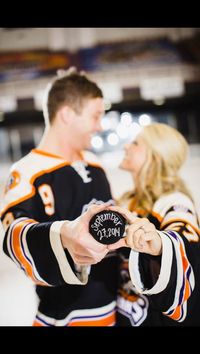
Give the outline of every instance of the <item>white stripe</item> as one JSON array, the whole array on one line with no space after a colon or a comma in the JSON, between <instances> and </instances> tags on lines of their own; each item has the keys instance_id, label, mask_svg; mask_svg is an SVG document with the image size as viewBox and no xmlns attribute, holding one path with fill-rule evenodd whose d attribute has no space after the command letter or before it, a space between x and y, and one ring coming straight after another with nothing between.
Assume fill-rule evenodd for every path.
<instances>
[{"instance_id":1,"label":"white stripe","mask_svg":"<svg viewBox=\"0 0 200 354\"><path fill-rule=\"evenodd\" d=\"M129 269L130 275L132 282L136 288L139 293L144 294L152 295L155 294L162 292L167 286L169 281L171 271L172 259L172 246L171 242L167 236L162 233L164 232L157 231L159 234L161 238L162 242L162 253L160 273L157 281L153 287L149 289L144 289L144 286L141 280L139 268L139 253L133 250L131 251L129 259Z\"/></svg>"},{"instance_id":2,"label":"white stripe","mask_svg":"<svg viewBox=\"0 0 200 354\"><path fill-rule=\"evenodd\" d=\"M194 205L188 196L180 192L175 192L167 195L161 196L155 203L153 207L153 210L158 213L161 217L165 217L167 210L168 210L176 205L177 205L177 200L179 205L181 204L182 205L189 209L195 214L195 210Z\"/></svg>"},{"instance_id":3,"label":"white stripe","mask_svg":"<svg viewBox=\"0 0 200 354\"><path fill-rule=\"evenodd\" d=\"M37 224L32 222L32 223L27 225L24 230L23 233L22 238L21 238L24 249L24 252L22 248L22 251L28 263L29 263L33 270L34 275L36 278L37 279L45 284L50 285L50 284L45 281L39 274L36 268L36 266L30 252L29 251L26 239L26 236L28 231L32 225ZM30 262L29 260L30 258Z\"/></svg>"},{"instance_id":4,"label":"white stripe","mask_svg":"<svg viewBox=\"0 0 200 354\"><path fill-rule=\"evenodd\" d=\"M107 317L106 313L114 311L116 306L116 301L114 301L109 304L102 307L93 309L75 310L71 312L70 313L70 314L63 319L61 320L57 320L53 318L47 316L38 311L37 315L40 319L45 321L46 322L50 325L59 326L65 326L70 323L72 323L75 321L94 321L102 318L106 318ZM87 317L91 316L91 318ZM82 319L80 318L78 317L82 317ZM37 317L36 320L37 322Z\"/></svg>"},{"instance_id":5,"label":"white stripe","mask_svg":"<svg viewBox=\"0 0 200 354\"><path fill-rule=\"evenodd\" d=\"M180 292L182 286L183 280L184 277L186 282L186 277L183 269L182 258L180 250L179 242L175 240L172 236L169 235L169 236L174 244L176 256L177 263L176 261L177 267L177 283L175 295L173 304L171 306L166 312L163 313L168 314L168 312L175 309L178 305L179 298ZM189 282L192 289L193 291L195 284L195 280L193 270L191 266L191 268L191 272ZM184 309L183 307L185 313L183 317L180 321L181 322L183 321L186 315L187 308L186 306L187 302L186 301L183 303L179 305L183 305L185 303ZM181 243L184 250L185 252L185 247L183 242L177 232L175 232L176 235ZM188 262L190 266L190 263ZM184 293L183 296L184 298Z\"/></svg>"},{"instance_id":6,"label":"white stripe","mask_svg":"<svg viewBox=\"0 0 200 354\"><path fill-rule=\"evenodd\" d=\"M182 315L181 319L178 320L178 322L183 322L185 320L187 313L187 301L185 301L182 306L182 311L183 315Z\"/></svg>"},{"instance_id":7,"label":"white stripe","mask_svg":"<svg viewBox=\"0 0 200 354\"><path fill-rule=\"evenodd\" d=\"M182 259L180 251L180 247L179 243L174 237L169 234L168 233L169 238L170 238L174 245L176 259L177 271L176 289L174 299L174 301L168 310L163 313L167 314L170 311L175 309L178 305L179 298L181 286L182 286L184 275L183 268ZM173 231L176 235L178 237L180 236L176 233L178 232Z\"/></svg>"},{"instance_id":8,"label":"white stripe","mask_svg":"<svg viewBox=\"0 0 200 354\"><path fill-rule=\"evenodd\" d=\"M141 280L139 268L139 252L135 251L136 250L131 250L129 258L129 271L131 280L133 284L136 288L139 293L142 293L144 288L144 286Z\"/></svg>"},{"instance_id":9,"label":"white stripe","mask_svg":"<svg viewBox=\"0 0 200 354\"><path fill-rule=\"evenodd\" d=\"M168 213L167 213L163 220L162 219L161 227L166 224L170 222L183 222L187 224L188 223L192 225L194 225L195 228L198 228L197 221L195 216L189 212L180 212L172 211Z\"/></svg>"},{"instance_id":10,"label":"white stripe","mask_svg":"<svg viewBox=\"0 0 200 354\"><path fill-rule=\"evenodd\" d=\"M181 233L189 242L193 241L194 242L198 242L199 238L199 237L197 233L194 229L190 224L185 225L187 226L186 229L181 231ZM181 226L182 228L183 224L180 220L179 222L171 222L166 228L165 226L165 231L169 230L171 231L175 231L179 232Z\"/></svg>"},{"instance_id":11,"label":"white stripe","mask_svg":"<svg viewBox=\"0 0 200 354\"><path fill-rule=\"evenodd\" d=\"M80 281L71 268L69 264L63 248L60 236L60 230L62 226L66 221L67 220L63 221L59 221L53 222L50 228L50 240L51 246L58 263L62 276L66 283L71 284L85 285L87 283L88 279L88 271L87 273L88 267L86 266L82 266L82 273L81 275L82 281Z\"/></svg>"}]
</instances>

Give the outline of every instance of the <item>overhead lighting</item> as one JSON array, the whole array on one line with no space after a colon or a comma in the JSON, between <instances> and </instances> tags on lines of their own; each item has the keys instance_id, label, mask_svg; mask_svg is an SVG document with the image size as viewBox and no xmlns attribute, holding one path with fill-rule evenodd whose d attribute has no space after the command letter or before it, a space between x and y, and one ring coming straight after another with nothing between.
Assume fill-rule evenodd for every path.
<instances>
[{"instance_id":1,"label":"overhead lighting","mask_svg":"<svg viewBox=\"0 0 200 354\"><path fill-rule=\"evenodd\" d=\"M164 104L165 103L165 99L163 98L158 98L154 100L153 99L153 103L158 106L160 106Z\"/></svg>"},{"instance_id":2,"label":"overhead lighting","mask_svg":"<svg viewBox=\"0 0 200 354\"><path fill-rule=\"evenodd\" d=\"M119 138L116 133L111 133L107 136L107 140L109 144L110 145L114 146L118 144L119 142Z\"/></svg>"},{"instance_id":3,"label":"overhead lighting","mask_svg":"<svg viewBox=\"0 0 200 354\"><path fill-rule=\"evenodd\" d=\"M3 122L4 120L4 114L1 110L0 112L0 122Z\"/></svg>"},{"instance_id":4,"label":"overhead lighting","mask_svg":"<svg viewBox=\"0 0 200 354\"><path fill-rule=\"evenodd\" d=\"M104 100L105 107L105 111L110 110L112 106L110 101L106 100Z\"/></svg>"},{"instance_id":5,"label":"overhead lighting","mask_svg":"<svg viewBox=\"0 0 200 354\"><path fill-rule=\"evenodd\" d=\"M182 78L180 77L176 77L170 76L172 77L163 77L153 78L143 79L140 83L140 93L142 98L146 100L154 100L162 98L171 97L176 97L181 96L183 95L185 91L184 82Z\"/></svg>"},{"instance_id":6,"label":"overhead lighting","mask_svg":"<svg viewBox=\"0 0 200 354\"><path fill-rule=\"evenodd\" d=\"M125 125L121 123L118 124L120 125L118 125L116 130L118 135L121 139L125 139L127 138L129 134L129 130L128 126Z\"/></svg>"},{"instance_id":7,"label":"overhead lighting","mask_svg":"<svg viewBox=\"0 0 200 354\"><path fill-rule=\"evenodd\" d=\"M106 114L101 120L101 126L104 131L107 130L109 130L111 127L111 121L107 116Z\"/></svg>"},{"instance_id":8,"label":"overhead lighting","mask_svg":"<svg viewBox=\"0 0 200 354\"><path fill-rule=\"evenodd\" d=\"M100 150L103 146L103 139L99 136L95 135L97 136L92 137L91 142L92 147L97 150Z\"/></svg>"},{"instance_id":9,"label":"overhead lighting","mask_svg":"<svg viewBox=\"0 0 200 354\"><path fill-rule=\"evenodd\" d=\"M104 96L106 101L108 101L112 103L118 103L122 101L123 97L123 95L121 87L115 83L107 82L103 82L105 83L99 83L99 87L101 88L103 92L103 96Z\"/></svg>"},{"instance_id":10,"label":"overhead lighting","mask_svg":"<svg viewBox=\"0 0 200 354\"><path fill-rule=\"evenodd\" d=\"M121 115L121 123L126 126L129 126L132 122L132 115L128 112L123 112Z\"/></svg>"},{"instance_id":11,"label":"overhead lighting","mask_svg":"<svg viewBox=\"0 0 200 354\"><path fill-rule=\"evenodd\" d=\"M0 97L0 111L4 112L8 112L15 111L17 108L17 101L15 97L11 96L3 96L5 97Z\"/></svg>"},{"instance_id":12,"label":"overhead lighting","mask_svg":"<svg viewBox=\"0 0 200 354\"><path fill-rule=\"evenodd\" d=\"M129 130L129 138L132 140L136 137L141 130L142 129L141 125L137 124L139 123L133 122L130 127Z\"/></svg>"},{"instance_id":13,"label":"overhead lighting","mask_svg":"<svg viewBox=\"0 0 200 354\"><path fill-rule=\"evenodd\" d=\"M145 126L150 124L151 122L151 117L147 114L143 114L141 115L140 115L138 120L140 125Z\"/></svg>"}]
</instances>

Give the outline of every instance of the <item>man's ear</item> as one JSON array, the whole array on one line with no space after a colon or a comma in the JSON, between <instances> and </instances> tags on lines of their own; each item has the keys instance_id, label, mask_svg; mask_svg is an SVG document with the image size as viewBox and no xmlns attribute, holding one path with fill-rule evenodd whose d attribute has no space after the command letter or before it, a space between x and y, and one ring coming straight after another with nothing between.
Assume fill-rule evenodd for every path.
<instances>
[{"instance_id":1,"label":"man's ear","mask_svg":"<svg viewBox=\"0 0 200 354\"><path fill-rule=\"evenodd\" d=\"M63 106L60 110L60 115L61 119L64 124L69 124L72 120L74 117L74 111L71 107L67 106Z\"/></svg>"}]
</instances>

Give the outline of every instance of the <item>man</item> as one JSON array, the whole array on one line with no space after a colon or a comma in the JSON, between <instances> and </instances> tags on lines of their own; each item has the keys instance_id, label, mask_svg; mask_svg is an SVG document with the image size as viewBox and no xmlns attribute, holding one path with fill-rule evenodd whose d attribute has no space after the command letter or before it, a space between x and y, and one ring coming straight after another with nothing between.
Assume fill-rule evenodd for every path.
<instances>
[{"instance_id":1,"label":"man","mask_svg":"<svg viewBox=\"0 0 200 354\"><path fill-rule=\"evenodd\" d=\"M7 184L1 217L6 232L3 246L6 254L31 277L37 285L36 290L40 300L38 311L34 324L36 326L109 326L115 324L115 309L117 269L114 253L108 253L107 247L95 241L89 233L88 228L88 222L95 213L104 209L103 203L112 204L112 199L109 184L103 170L92 154L82 151L89 148L92 134L101 129L100 121L104 111L104 106L102 93L98 86L83 75L72 69L53 80L48 88L44 108L44 114L46 125L45 133L38 147L12 166L10 177Z\"/></svg>"}]
</instances>

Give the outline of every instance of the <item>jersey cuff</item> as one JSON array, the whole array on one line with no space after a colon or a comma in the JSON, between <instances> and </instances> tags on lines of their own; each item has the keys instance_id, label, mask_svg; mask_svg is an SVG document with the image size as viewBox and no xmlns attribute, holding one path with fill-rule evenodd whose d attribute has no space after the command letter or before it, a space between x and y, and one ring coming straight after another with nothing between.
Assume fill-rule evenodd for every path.
<instances>
[{"instance_id":1,"label":"jersey cuff","mask_svg":"<svg viewBox=\"0 0 200 354\"><path fill-rule=\"evenodd\" d=\"M161 232L157 230L161 238L162 242L162 251L161 264L160 273L157 281L153 287L149 289L145 288L143 283L142 282L139 269L139 259L140 253L133 250L132 249L130 255L129 260L129 269L130 275L132 282L136 288L139 293L144 294L152 295L155 294L162 292L167 286L170 278L172 262L173 252L171 240L165 235Z\"/></svg>"},{"instance_id":2,"label":"jersey cuff","mask_svg":"<svg viewBox=\"0 0 200 354\"><path fill-rule=\"evenodd\" d=\"M50 243L54 254L57 260L60 270L62 276L65 282L69 284L83 285L87 283L88 279L88 274L86 271L85 266L81 267L83 268L81 273L81 277L79 274L79 279L75 274L70 266L63 248L60 236L60 232L62 225L67 221L65 220L63 221L59 221L53 222L50 228Z\"/></svg>"}]
</instances>

